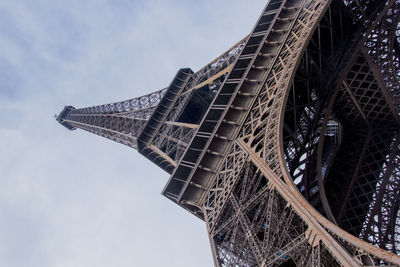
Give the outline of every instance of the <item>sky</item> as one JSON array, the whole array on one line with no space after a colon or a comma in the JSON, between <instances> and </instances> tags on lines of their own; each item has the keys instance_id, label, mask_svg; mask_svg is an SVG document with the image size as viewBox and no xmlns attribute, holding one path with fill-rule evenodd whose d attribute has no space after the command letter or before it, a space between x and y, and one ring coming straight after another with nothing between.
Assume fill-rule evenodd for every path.
<instances>
[{"instance_id":1,"label":"sky","mask_svg":"<svg viewBox=\"0 0 400 267\"><path fill-rule=\"evenodd\" d=\"M170 82L179 68L188 67L197 70L225 51L250 32L267 0L204 0L200 1L166 0L0 0L0 227L0 267L56 267L195 266L213 266L205 223L162 196L161 192L169 176L133 149L81 130L69 131L57 123L53 116L67 104L79 108L133 98L166 87Z\"/></svg>"}]
</instances>

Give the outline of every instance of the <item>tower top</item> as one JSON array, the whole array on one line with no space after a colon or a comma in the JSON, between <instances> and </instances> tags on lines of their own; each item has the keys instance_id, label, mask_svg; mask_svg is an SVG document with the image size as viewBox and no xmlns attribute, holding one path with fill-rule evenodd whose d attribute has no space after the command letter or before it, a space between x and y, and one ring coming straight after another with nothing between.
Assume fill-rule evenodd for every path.
<instances>
[{"instance_id":1,"label":"tower top","mask_svg":"<svg viewBox=\"0 0 400 267\"><path fill-rule=\"evenodd\" d=\"M65 118L71 110L75 110L75 107L71 106L65 106L63 110L62 110L58 116L56 113L55 117L57 121L65 127L70 130L74 130L77 128L65 121Z\"/></svg>"}]
</instances>

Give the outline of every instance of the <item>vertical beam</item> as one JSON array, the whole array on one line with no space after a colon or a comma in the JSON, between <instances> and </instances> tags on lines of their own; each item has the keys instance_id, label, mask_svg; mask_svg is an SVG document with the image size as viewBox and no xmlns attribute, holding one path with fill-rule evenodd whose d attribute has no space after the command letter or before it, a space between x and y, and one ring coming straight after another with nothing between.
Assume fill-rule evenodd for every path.
<instances>
[{"instance_id":1,"label":"vertical beam","mask_svg":"<svg viewBox=\"0 0 400 267\"><path fill-rule=\"evenodd\" d=\"M280 194L296 212L304 221L308 226L311 232L315 233L326 245L334 256L338 259L340 263L346 266L359 266L359 263L355 261L353 257L318 223L317 218L322 217L322 215L318 214L300 194L295 187L286 184L270 169L267 166L257 154L253 152L251 148L240 139L237 141L244 151L249 154L249 157L253 163L275 187ZM309 210L314 211L313 214L309 214Z\"/></svg>"}]
</instances>

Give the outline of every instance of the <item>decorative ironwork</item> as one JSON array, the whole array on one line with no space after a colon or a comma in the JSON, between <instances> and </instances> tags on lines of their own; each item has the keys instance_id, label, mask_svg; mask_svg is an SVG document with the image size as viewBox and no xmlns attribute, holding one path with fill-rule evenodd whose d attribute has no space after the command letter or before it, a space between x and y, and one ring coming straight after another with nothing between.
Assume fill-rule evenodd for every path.
<instances>
[{"instance_id":1,"label":"decorative ironwork","mask_svg":"<svg viewBox=\"0 0 400 267\"><path fill-rule=\"evenodd\" d=\"M146 96L117 103L81 109L67 106L56 119L69 129L81 128L133 147L172 175L162 193L168 198L206 222L216 266L387 266L400 265L400 82L400 0L369 1L336 0L270 0L250 34L224 54L195 73L188 69L180 70L169 87Z\"/></svg>"}]
</instances>

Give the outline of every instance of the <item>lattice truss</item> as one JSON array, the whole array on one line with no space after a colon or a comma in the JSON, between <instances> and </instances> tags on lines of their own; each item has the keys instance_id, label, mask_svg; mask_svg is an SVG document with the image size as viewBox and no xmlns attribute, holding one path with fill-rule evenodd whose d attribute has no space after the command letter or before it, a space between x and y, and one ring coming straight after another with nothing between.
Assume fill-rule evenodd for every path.
<instances>
[{"instance_id":1,"label":"lattice truss","mask_svg":"<svg viewBox=\"0 0 400 267\"><path fill-rule=\"evenodd\" d=\"M207 191L196 204L201 208L209 229L216 265L227 266L275 266L282 265L317 266L400 265L400 257L390 253L400 253L400 232L399 127L399 43L400 1L289 1L271 0L264 11L236 63L245 58L249 42L262 35L253 52L248 54L250 70L243 73L235 85L239 92L247 92L252 100L241 100L251 107L235 117L238 127L223 132L227 141L223 151L219 150L219 162L202 168L210 170L211 176ZM228 86L235 64L221 90Z\"/></svg>"},{"instance_id":2,"label":"lattice truss","mask_svg":"<svg viewBox=\"0 0 400 267\"><path fill-rule=\"evenodd\" d=\"M151 152L161 156L176 169L165 168L173 174L163 194L206 221L216 266L353 266L400 265L400 217L400 118L399 114L400 92L400 0L394 0L341 0L269 0L251 34L220 57L192 75L163 117L162 124L147 145ZM117 103L81 109L68 108L58 120L68 126L86 130L136 148L141 134L168 92L168 88L142 97Z\"/></svg>"},{"instance_id":3,"label":"lattice truss","mask_svg":"<svg viewBox=\"0 0 400 267\"><path fill-rule=\"evenodd\" d=\"M173 162L175 167L185 151L207 109L215 95L218 91L231 66L243 48L244 40L242 40L221 56L195 73L193 75L178 98L166 119L167 123L163 124L157 135L152 142L153 146L158 148ZM200 106L200 108L195 107L193 110L192 106Z\"/></svg>"},{"instance_id":4,"label":"lattice truss","mask_svg":"<svg viewBox=\"0 0 400 267\"><path fill-rule=\"evenodd\" d=\"M182 95L179 96L174 106L169 113L167 119L151 144L167 156L176 164L184 151L187 144L190 140L197 125L192 123L187 123L185 119L180 119L186 106L200 103L203 107L208 105L220 86L231 65L243 47L244 40L242 40L222 55L192 75L189 82L185 86ZM143 129L168 89L168 87L153 93L132 99L115 103L77 109L69 107L70 111L64 116L60 118L60 122L65 122L75 128L79 128L137 149L137 140ZM200 118L204 114L196 114ZM191 102L192 98L196 100Z\"/></svg>"},{"instance_id":5,"label":"lattice truss","mask_svg":"<svg viewBox=\"0 0 400 267\"><path fill-rule=\"evenodd\" d=\"M137 139L151 115L165 93L166 89L163 89L158 91L141 97L115 103L77 109L71 107L71 109L61 120L73 126L73 127L82 129L120 143L127 145L136 149L137 147Z\"/></svg>"},{"instance_id":6,"label":"lattice truss","mask_svg":"<svg viewBox=\"0 0 400 267\"><path fill-rule=\"evenodd\" d=\"M224 212L221 217L214 233L214 241L217 245L218 258L223 266L264 266L281 265L288 261L300 266L332 266L339 265L323 244L311 246L314 237L308 231L307 224L303 221L275 187L250 160L243 165L243 170L238 181L228 199Z\"/></svg>"}]
</instances>

